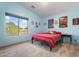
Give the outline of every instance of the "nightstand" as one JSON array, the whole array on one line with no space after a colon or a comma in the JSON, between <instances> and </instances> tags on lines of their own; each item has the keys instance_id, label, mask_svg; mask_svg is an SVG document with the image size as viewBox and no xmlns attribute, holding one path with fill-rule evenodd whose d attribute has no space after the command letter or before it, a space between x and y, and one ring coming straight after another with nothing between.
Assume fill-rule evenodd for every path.
<instances>
[{"instance_id":1,"label":"nightstand","mask_svg":"<svg viewBox=\"0 0 79 59\"><path fill-rule=\"evenodd\" d=\"M61 37L62 44L65 36L66 37L70 38L70 44L72 44L72 35L68 34L62 34Z\"/></svg>"}]
</instances>

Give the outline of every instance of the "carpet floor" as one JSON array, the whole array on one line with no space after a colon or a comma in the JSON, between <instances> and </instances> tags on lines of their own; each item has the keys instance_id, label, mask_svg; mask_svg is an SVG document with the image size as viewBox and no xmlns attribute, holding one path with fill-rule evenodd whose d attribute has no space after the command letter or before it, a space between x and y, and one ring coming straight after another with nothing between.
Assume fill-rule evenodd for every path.
<instances>
[{"instance_id":1,"label":"carpet floor","mask_svg":"<svg viewBox=\"0 0 79 59\"><path fill-rule=\"evenodd\" d=\"M78 57L79 55L79 45L75 45L65 44L57 44L55 48L52 49L52 51L50 51L49 46L46 44L45 43L41 44L40 42L36 41L35 40L33 44L32 45L31 41L26 41L28 42L23 43L10 46L6 47L0 49L0 57Z\"/></svg>"}]
</instances>

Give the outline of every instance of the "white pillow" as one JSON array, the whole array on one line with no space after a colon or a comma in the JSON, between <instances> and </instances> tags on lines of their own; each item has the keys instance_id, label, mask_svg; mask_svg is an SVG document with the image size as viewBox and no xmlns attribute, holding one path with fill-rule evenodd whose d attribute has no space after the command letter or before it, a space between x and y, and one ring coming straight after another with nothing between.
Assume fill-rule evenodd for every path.
<instances>
[{"instance_id":1,"label":"white pillow","mask_svg":"<svg viewBox=\"0 0 79 59\"><path fill-rule=\"evenodd\" d=\"M51 34L53 34L55 33L51 31L47 31Z\"/></svg>"}]
</instances>

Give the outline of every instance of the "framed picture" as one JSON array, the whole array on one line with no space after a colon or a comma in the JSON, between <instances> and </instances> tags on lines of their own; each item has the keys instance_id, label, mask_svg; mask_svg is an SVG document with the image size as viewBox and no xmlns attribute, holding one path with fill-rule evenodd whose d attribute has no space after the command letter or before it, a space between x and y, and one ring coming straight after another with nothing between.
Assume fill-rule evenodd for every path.
<instances>
[{"instance_id":1,"label":"framed picture","mask_svg":"<svg viewBox=\"0 0 79 59\"><path fill-rule=\"evenodd\" d=\"M50 19L49 21L48 19L48 28L53 28L54 26L54 19Z\"/></svg>"},{"instance_id":2,"label":"framed picture","mask_svg":"<svg viewBox=\"0 0 79 59\"><path fill-rule=\"evenodd\" d=\"M79 25L79 18L74 18L73 21L73 25Z\"/></svg>"},{"instance_id":3,"label":"framed picture","mask_svg":"<svg viewBox=\"0 0 79 59\"><path fill-rule=\"evenodd\" d=\"M60 17L59 20L59 26L60 28L64 28L67 27L67 18L69 17L66 16L62 16L64 17Z\"/></svg>"}]
</instances>

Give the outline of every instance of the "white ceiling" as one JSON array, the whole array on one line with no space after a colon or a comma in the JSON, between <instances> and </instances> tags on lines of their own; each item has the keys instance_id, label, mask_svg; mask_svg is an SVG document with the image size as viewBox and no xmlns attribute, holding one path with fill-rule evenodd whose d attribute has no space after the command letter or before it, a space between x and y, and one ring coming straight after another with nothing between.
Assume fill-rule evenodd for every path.
<instances>
[{"instance_id":1,"label":"white ceiling","mask_svg":"<svg viewBox=\"0 0 79 59\"><path fill-rule=\"evenodd\" d=\"M23 2L19 3L21 4L26 8L27 8L32 11L39 15L39 16L44 17L45 17L58 14L64 12L65 12L73 8L74 8L79 5L79 2ZM32 5L36 6L34 7L36 8L32 8Z\"/></svg>"}]
</instances>

